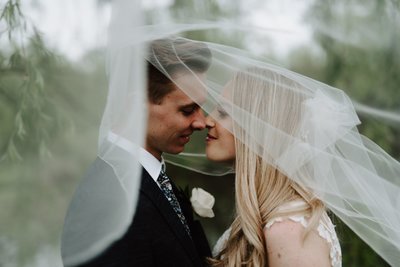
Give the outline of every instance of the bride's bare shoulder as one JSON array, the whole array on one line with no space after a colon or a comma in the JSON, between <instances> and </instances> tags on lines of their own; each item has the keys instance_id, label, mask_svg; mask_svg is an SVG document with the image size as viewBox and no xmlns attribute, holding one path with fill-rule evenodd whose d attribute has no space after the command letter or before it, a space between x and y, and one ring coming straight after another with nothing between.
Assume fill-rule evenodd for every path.
<instances>
[{"instance_id":1,"label":"bride's bare shoulder","mask_svg":"<svg viewBox=\"0 0 400 267\"><path fill-rule=\"evenodd\" d=\"M264 228L264 235L265 235L269 266L277 267L284 266L299 266L303 267L307 266L331 266L329 252L329 246L327 242L319 236L316 231L312 231L304 238L306 227L299 221L288 219L283 220L278 220Z\"/></svg>"}]
</instances>

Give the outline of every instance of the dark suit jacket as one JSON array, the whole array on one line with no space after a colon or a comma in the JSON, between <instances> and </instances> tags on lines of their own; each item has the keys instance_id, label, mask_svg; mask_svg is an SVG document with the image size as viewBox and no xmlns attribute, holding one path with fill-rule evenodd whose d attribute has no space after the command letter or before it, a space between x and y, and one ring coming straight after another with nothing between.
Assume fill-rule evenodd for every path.
<instances>
[{"instance_id":1,"label":"dark suit jacket","mask_svg":"<svg viewBox=\"0 0 400 267\"><path fill-rule=\"evenodd\" d=\"M191 231L192 239L186 232L181 222L170 204L158 186L148 173L143 168L142 173L142 177L137 209L131 224L124 236L119 240L115 242L99 256L84 264L78 266L85 267L122 267L141 266L145 267L156 266L180 266L184 267L195 266L206 266L205 258L211 255L210 249L202 227L198 221L193 220L193 216L190 201L186 198L173 186L174 190ZM97 158L97 165L100 165L106 172L113 173L110 166L105 162Z\"/></svg>"}]
</instances>

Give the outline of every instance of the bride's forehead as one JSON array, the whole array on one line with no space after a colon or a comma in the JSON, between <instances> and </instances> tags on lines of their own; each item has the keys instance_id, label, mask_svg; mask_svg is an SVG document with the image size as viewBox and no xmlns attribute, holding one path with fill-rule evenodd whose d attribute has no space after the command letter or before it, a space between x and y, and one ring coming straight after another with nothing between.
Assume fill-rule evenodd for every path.
<instances>
[{"instance_id":1,"label":"bride's forehead","mask_svg":"<svg viewBox=\"0 0 400 267\"><path fill-rule=\"evenodd\" d=\"M228 82L223 88L221 94L221 98L224 99L231 99L233 87L232 81Z\"/></svg>"}]
</instances>

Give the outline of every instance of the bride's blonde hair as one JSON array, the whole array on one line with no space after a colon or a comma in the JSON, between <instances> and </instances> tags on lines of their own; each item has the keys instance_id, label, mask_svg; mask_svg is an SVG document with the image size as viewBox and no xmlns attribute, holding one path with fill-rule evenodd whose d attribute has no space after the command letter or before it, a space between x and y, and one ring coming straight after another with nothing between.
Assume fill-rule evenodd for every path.
<instances>
[{"instance_id":1,"label":"bride's blonde hair","mask_svg":"<svg viewBox=\"0 0 400 267\"><path fill-rule=\"evenodd\" d=\"M249 131L257 129L259 123L256 119L246 120L246 127L241 127L234 123L235 147L236 152L235 171L235 177L236 217L232 223L230 236L224 248L215 259L210 260L211 266L268 266L267 250L263 228L270 220L276 217L287 216L300 213L309 216L309 223L306 234L318 223L322 213L325 209L323 203L318 199L314 197L312 193L289 178L277 169L268 163L251 149ZM300 87L281 75L259 68L253 68L236 74L231 84L233 86L232 99L234 105L288 134L294 136L297 132L301 103L304 99L304 95L281 87L282 84L290 85L290 89ZM296 199L302 199L308 205L283 212L278 210L279 206Z\"/></svg>"}]
</instances>

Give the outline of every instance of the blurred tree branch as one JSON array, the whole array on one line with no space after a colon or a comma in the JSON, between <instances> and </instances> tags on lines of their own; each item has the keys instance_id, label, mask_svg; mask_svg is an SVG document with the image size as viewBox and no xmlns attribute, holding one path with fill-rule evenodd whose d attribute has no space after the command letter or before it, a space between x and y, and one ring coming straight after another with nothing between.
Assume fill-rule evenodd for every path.
<instances>
[{"instance_id":1,"label":"blurred tree branch","mask_svg":"<svg viewBox=\"0 0 400 267\"><path fill-rule=\"evenodd\" d=\"M23 155L29 152L38 153L42 156L50 154L46 144L55 121L59 119L56 110L52 106L50 96L46 89L44 74L50 62L55 62L55 55L46 47L38 30L33 23L26 18L22 10L20 0L8 0L0 9L0 25L5 25L6 40L0 40L7 44L0 52L0 100L6 101L7 105L0 107L1 111L10 115L2 119L2 125L3 131L0 131L0 161L11 160L23 160ZM3 33L0 37L4 39ZM5 112L4 109L10 109Z\"/></svg>"}]
</instances>

